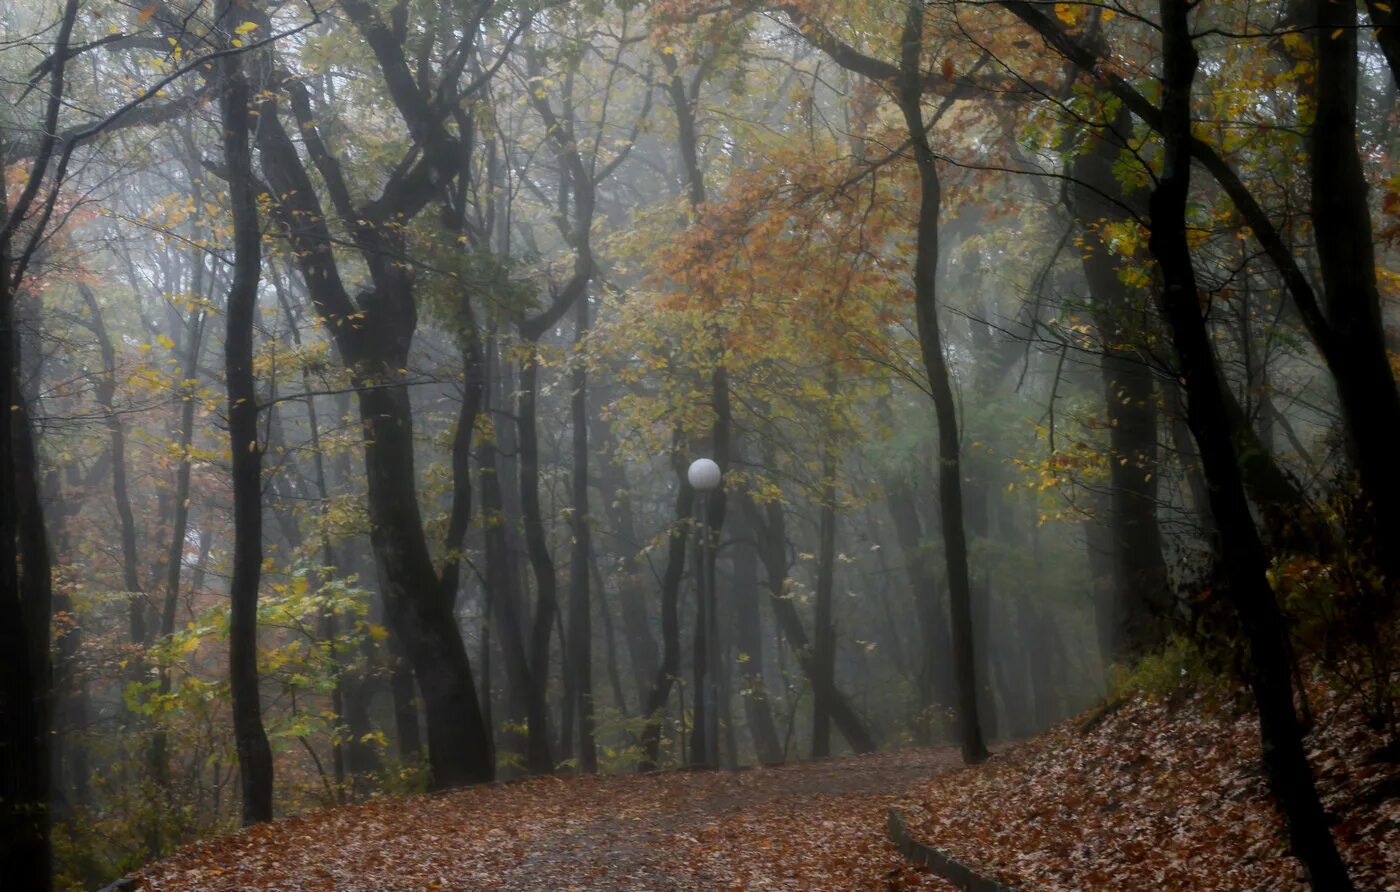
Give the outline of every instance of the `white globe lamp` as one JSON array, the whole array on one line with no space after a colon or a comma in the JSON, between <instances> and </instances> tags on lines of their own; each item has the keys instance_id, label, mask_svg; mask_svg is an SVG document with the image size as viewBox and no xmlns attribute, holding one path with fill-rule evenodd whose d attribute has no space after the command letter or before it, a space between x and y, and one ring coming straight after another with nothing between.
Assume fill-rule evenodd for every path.
<instances>
[{"instance_id":1,"label":"white globe lamp","mask_svg":"<svg viewBox=\"0 0 1400 892\"><path fill-rule=\"evenodd\" d=\"M691 486L698 492L707 493L715 490L719 487L722 480L722 472L717 463L708 458L700 458L692 462L687 471L687 478Z\"/></svg>"}]
</instances>

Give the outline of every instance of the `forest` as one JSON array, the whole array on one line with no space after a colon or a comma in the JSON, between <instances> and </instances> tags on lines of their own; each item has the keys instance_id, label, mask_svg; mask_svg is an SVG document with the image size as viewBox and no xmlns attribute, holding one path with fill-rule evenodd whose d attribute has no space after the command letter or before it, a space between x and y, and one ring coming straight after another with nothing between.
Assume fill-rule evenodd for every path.
<instances>
[{"instance_id":1,"label":"forest","mask_svg":"<svg viewBox=\"0 0 1400 892\"><path fill-rule=\"evenodd\" d=\"M993 888L1044 889L1390 889L1400 882L1400 610L1400 21L1382 0L9 0L0 6L0 878L5 889Z\"/></svg>"}]
</instances>

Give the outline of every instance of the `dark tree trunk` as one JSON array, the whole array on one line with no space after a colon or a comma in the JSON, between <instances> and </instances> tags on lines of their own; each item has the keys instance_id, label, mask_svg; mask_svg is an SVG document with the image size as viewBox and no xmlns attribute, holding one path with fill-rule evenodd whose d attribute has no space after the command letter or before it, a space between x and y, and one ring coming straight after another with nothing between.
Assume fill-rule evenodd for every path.
<instances>
[{"instance_id":1,"label":"dark tree trunk","mask_svg":"<svg viewBox=\"0 0 1400 892\"><path fill-rule=\"evenodd\" d=\"M522 362L516 414L519 434L520 491L524 534L528 556L536 583L536 605L530 636L530 676L532 680L528 702L527 759L531 773L550 773L553 767L549 749L547 695L551 637L558 609L556 569L547 544L539 497L539 466L536 410L539 366L538 347L532 342L527 342L529 353Z\"/></svg>"},{"instance_id":2,"label":"dark tree trunk","mask_svg":"<svg viewBox=\"0 0 1400 892\"><path fill-rule=\"evenodd\" d=\"M1358 93L1356 9L1354 0L1314 0L1317 77L1315 93L1316 111L1311 137L1312 212L1318 259L1326 294L1325 315L1337 347L1329 361L1350 431L1349 456L1361 484L1368 524L1364 546L1383 572L1391 605L1400 585L1400 479L1400 465L1395 461L1394 436L1400 425L1400 398L1387 349L1375 261L1375 244L1367 195L1369 187L1358 149L1357 108Z\"/></svg>"},{"instance_id":3,"label":"dark tree trunk","mask_svg":"<svg viewBox=\"0 0 1400 892\"><path fill-rule=\"evenodd\" d=\"M774 721L765 680L763 634L759 607L758 544L747 540L753 537L751 525L745 522L746 512L738 512L734 529L734 583L732 590L734 596L735 642L742 683L742 697L746 720L758 761L762 764L775 764L783 761L783 752Z\"/></svg>"},{"instance_id":4,"label":"dark tree trunk","mask_svg":"<svg viewBox=\"0 0 1400 892\"><path fill-rule=\"evenodd\" d=\"M581 355L575 357L571 378L572 390L571 400L573 467L572 471L573 533L570 566L570 597L567 654L572 670L578 729L578 756L580 770L585 773L596 773L598 765L594 738L591 609L589 585L592 548L588 501L589 473L587 391L587 370ZM578 298L576 308L576 345L581 351L589 326L589 302L586 293Z\"/></svg>"},{"instance_id":5,"label":"dark tree trunk","mask_svg":"<svg viewBox=\"0 0 1400 892\"><path fill-rule=\"evenodd\" d=\"M628 655L637 689L639 709L644 709L647 697L656 675L659 659L658 648L649 623L649 613L644 593L644 581L637 568L636 555L642 549L635 530L632 502L625 473L614 457L610 456L601 462L598 474L600 491L609 495L603 500L611 523L614 545L611 550L617 555L616 574L622 631L627 643ZM606 425L609 441L615 443Z\"/></svg>"},{"instance_id":6,"label":"dark tree trunk","mask_svg":"<svg viewBox=\"0 0 1400 892\"><path fill-rule=\"evenodd\" d=\"M118 515L124 590L132 600L129 616L129 632L132 643L144 646L146 642L144 603L137 595L141 590L138 567L139 560L134 517L128 490L125 452L126 432L120 416L115 412L114 399L116 388L116 355L95 294L84 282L77 285L91 316L90 328L97 342L103 362L102 375L95 390L95 398L105 412L111 458L112 487L115 507Z\"/></svg>"},{"instance_id":7,"label":"dark tree trunk","mask_svg":"<svg viewBox=\"0 0 1400 892\"><path fill-rule=\"evenodd\" d=\"M1105 605L1108 615L1096 619L1107 632L1105 657L1111 661L1129 660L1161 641L1164 615L1170 604L1169 582L1157 517L1158 461L1158 416L1152 369L1130 344L1141 343L1145 321L1141 316L1145 298L1119 280L1119 264L1107 240L1100 235L1104 224L1133 224L1127 209L1143 205L1143 195L1127 192L1113 172L1121 146L1107 135L1091 131L1074 165L1073 208L1086 244L1082 265L1092 301L1092 311L1103 352L1100 362L1106 420L1109 428L1109 510L1106 518L1112 575L1112 597ZM1130 133L1132 119L1122 110L1113 124L1112 133Z\"/></svg>"},{"instance_id":8,"label":"dark tree trunk","mask_svg":"<svg viewBox=\"0 0 1400 892\"><path fill-rule=\"evenodd\" d=\"M25 398L19 385L20 345L14 319L19 282L48 221L44 213L27 247L17 255L13 251L17 230L27 217L50 169L65 91L64 80L70 37L79 12L79 0L67 0L57 31L44 118L40 125L40 147L14 206L10 205L6 172L0 163L0 560L0 651L6 660L0 678L0 812L0 873L11 886L42 892L51 888L50 750L52 675L50 650L51 598L51 559L39 492L38 465ZM56 196L63 184L66 153L50 179L51 196ZM7 157L4 134L0 129L0 158Z\"/></svg>"},{"instance_id":9,"label":"dark tree trunk","mask_svg":"<svg viewBox=\"0 0 1400 892\"><path fill-rule=\"evenodd\" d=\"M969 763L981 762L987 755L979 719L971 604L972 597L963 514L960 451L956 406L941 338L936 301L938 242L938 219L941 203L941 187L922 112L921 54L923 23L923 2L909 0L902 40L899 103L911 141L920 180L920 207L916 235L914 294L918 339L933 398L939 431L939 487L942 530L947 564L954 663L958 690L957 708L963 759Z\"/></svg>"},{"instance_id":10,"label":"dark tree trunk","mask_svg":"<svg viewBox=\"0 0 1400 892\"><path fill-rule=\"evenodd\" d=\"M886 487L886 500L913 597L916 620L920 631L920 655L917 685L919 714L916 719L916 736L922 744L932 744L932 722L936 713L955 702L956 688L952 677L947 609L941 597L922 523L911 490L902 482L889 481Z\"/></svg>"},{"instance_id":11,"label":"dark tree trunk","mask_svg":"<svg viewBox=\"0 0 1400 892\"><path fill-rule=\"evenodd\" d=\"M1400 397L1389 362L1379 308L1373 242L1365 195L1367 187L1356 148L1356 104L1355 3L1319 3L1317 109L1312 130L1313 214L1327 302L1325 312L1310 281L1287 242L1249 187L1209 142L1187 134L1184 151L1201 162L1232 201L1280 276L1304 325L1335 380L1349 450L1364 500L1372 514L1375 542L1394 542L1400 535L1400 466L1390 460L1392 431L1400 428ZM1165 134L1166 108L1158 109L1121 76L1103 70L1099 53L1072 38L1058 20L1046 14L1039 5L1018 0L998 2L1041 34L1052 48L1103 83L1125 106L1152 128ZM1400 574L1400 550L1376 544L1376 560L1393 587Z\"/></svg>"},{"instance_id":12,"label":"dark tree trunk","mask_svg":"<svg viewBox=\"0 0 1400 892\"><path fill-rule=\"evenodd\" d=\"M0 240L0 395L7 407L19 407L19 411L6 411L0 423L0 580L0 642L8 664L0 676L0 757L0 867L16 888L49 889L51 884L50 803L49 705L52 679L49 653L50 561L36 479L37 463L27 410L17 379L19 344L13 320L14 296L7 259L8 244Z\"/></svg>"},{"instance_id":13,"label":"dark tree trunk","mask_svg":"<svg viewBox=\"0 0 1400 892\"><path fill-rule=\"evenodd\" d=\"M750 525L756 530L769 593L769 602L782 635L789 643L804 675L810 684L816 670L809 640L795 605L786 590L788 568L786 524L782 506L776 502L765 503L762 516L750 498L745 498L741 503L748 513ZM844 692L833 685L830 704L831 720L855 753L873 752L876 747L870 732Z\"/></svg>"},{"instance_id":14,"label":"dark tree trunk","mask_svg":"<svg viewBox=\"0 0 1400 892\"><path fill-rule=\"evenodd\" d=\"M836 490L835 482L836 462L833 444L827 443L824 449L822 473L814 631L816 641L812 682L814 702L813 715L812 758L824 758L830 756L830 731L831 705L835 688L835 633L832 610L835 564Z\"/></svg>"},{"instance_id":15,"label":"dark tree trunk","mask_svg":"<svg viewBox=\"0 0 1400 892\"><path fill-rule=\"evenodd\" d=\"M994 627L993 616L994 609L991 567L984 567L981 573L971 575L971 625L976 662L977 700L981 730L984 737L995 738L1003 735L998 707L998 694L1005 695L1005 689L996 674L996 655L992 643ZM991 503L983 467L971 467L977 463L968 461L969 471L964 480L964 515L967 535L973 542L989 540Z\"/></svg>"},{"instance_id":16,"label":"dark tree trunk","mask_svg":"<svg viewBox=\"0 0 1400 892\"><path fill-rule=\"evenodd\" d=\"M261 446L258 441L258 405L253 363L253 340L261 266L261 238L249 140L249 89L239 54L223 57L220 67L224 90L220 100L223 131L223 153L229 185L234 237L234 263L226 310L225 362L232 469L234 536L230 598L229 666L234 730L242 790L242 817L244 825L271 820L273 809L273 767L270 747L262 724L257 663L257 607L262 558ZM221 0L218 20L224 22L244 21L237 0ZM178 589L179 555L172 562L171 574Z\"/></svg>"},{"instance_id":17,"label":"dark tree trunk","mask_svg":"<svg viewBox=\"0 0 1400 892\"><path fill-rule=\"evenodd\" d=\"M663 574L661 596L662 659L644 705L644 714L647 718L642 737L643 756L639 764L641 770L653 770L660 766L660 745L670 691L680 669L680 640L679 595L686 557L695 492L686 478L687 464L677 435L672 452L672 467L677 479L677 489L675 501L675 519L668 534L667 563Z\"/></svg>"},{"instance_id":18,"label":"dark tree trunk","mask_svg":"<svg viewBox=\"0 0 1400 892\"><path fill-rule=\"evenodd\" d=\"M78 810L91 804L91 793L88 745L84 739L89 724L90 700L87 677L79 666L84 642L82 625L76 621L75 606L66 587L58 587L52 594L52 610L55 617L53 683L54 720L52 729L50 763L52 770L52 820L70 821ZM82 499L64 496L57 469L49 468L44 476L44 501L50 512L54 560L61 565L69 553L67 521L81 510ZM88 885L96 885L96 876L87 875ZM60 624L56 619L66 615L71 621Z\"/></svg>"},{"instance_id":19,"label":"dark tree trunk","mask_svg":"<svg viewBox=\"0 0 1400 892\"><path fill-rule=\"evenodd\" d=\"M321 173L337 211L351 229L374 286L360 304L351 299L341 279L319 195L280 119L274 95L260 94L258 140L263 169L272 192L278 197L277 213L296 250L296 259L313 305L357 385L363 433L371 540L380 569L389 624L402 642L423 698L433 785L439 789L486 781L494 777L494 756L489 731L484 722L465 646L429 551L417 495L411 404L403 372L418 319L410 273L395 259L403 254L403 232L396 221L416 213L433 194L424 181L396 179L381 200L356 209L336 159L329 155L296 83L287 84L306 148ZM352 11L382 61L393 62L396 44L373 10L356 3ZM418 136L434 145L432 153L439 162L446 134L433 121L418 121ZM418 93L411 79L394 98L407 102Z\"/></svg>"},{"instance_id":20,"label":"dark tree trunk","mask_svg":"<svg viewBox=\"0 0 1400 892\"><path fill-rule=\"evenodd\" d=\"M1293 703L1292 671L1284 619L1264 574L1269 562L1246 501L1220 378L1202 310L1187 240L1186 211L1190 177L1191 87L1199 63L1190 35L1188 0L1160 0L1163 35L1163 103L1164 169L1149 203L1152 227L1149 246L1162 271L1164 286L1159 302L1171 332L1188 398L1187 417L1201 455L1210 490L1211 507L1220 530L1222 586L1239 615L1248 643L1248 680L1256 698L1266 771L1285 818L1291 844L1316 890L1350 890L1352 884L1332 838L1309 765Z\"/></svg>"},{"instance_id":21,"label":"dark tree trunk","mask_svg":"<svg viewBox=\"0 0 1400 892\"><path fill-rule=\"evenodd\" d=\"M478 450L478 461L486 558L486 584L491 604L490 619L505 664L507 716L514 727L528 724L533 686L524 632L522 588L517 574L508 536L508 520L501 483L502 461L496 444L484 441ZM525 735L512 730L506 738L509 749L528 763L528 742Z\"/></svg>"},{"instance_id":22,"label":"dark tree trunk","mask_svg":"<svg viewBox=\"0 0 1400 892\"><path fill-rule=\"evenodd\" d=\"M1391 4L1382 0L1366 0L1366 8L1374 30L1374 37L1381 47L1391 71L1392 80L1400 84L1400 20Z\"/></svg>"},{"instance_id":23,"label":"dark tree trunk","mask_svg":"<svg viewBox=\"0 0 1400 892\"><path fill-rule=\"evenodd\" d=\"M402 645L398 643L397 638L391 634L389 652L389 687L395 726L395 735L399 757L403 763L411 765L419 762L423 755L417 694L412 667L402 652Z\"/></svg>"},{"instance_id":24,"label":"dark tree trunk","mask_svg":"<svg viewBox=\"0 0 1400 892\"><path fill-rule=\"evenodd\" d=\"M192 467L190 448L193 442L197 383L190 383L181 403L180 424L177 434L181 456L176 472L176 484L172 502L171 530L165 557L165 575L159 631L162 640L173 636L188 525ZM184 382L197 382L206 315L201 311L189 322L182 373ZM169 777L166 729L158 725L152 735L148 755L149 768L155 786L161 791L168 787ZM161 823L158 816L151 822L148 849L153 859L164 849L160 838ZM157 696L166 696L171 690L170 668L162 663L158 668ZM197 272L195 278L196 292L204 277Z\"/></svg>"}]
</instances>

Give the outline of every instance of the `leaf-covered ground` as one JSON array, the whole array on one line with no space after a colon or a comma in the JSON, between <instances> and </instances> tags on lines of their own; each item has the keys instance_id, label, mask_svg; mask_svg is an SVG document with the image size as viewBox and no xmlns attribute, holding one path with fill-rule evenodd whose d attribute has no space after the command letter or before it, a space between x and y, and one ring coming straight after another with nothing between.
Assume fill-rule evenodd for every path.
<instances>
[{"instance_id":1,"label":"leaf-covered ground","mask_svg":"<svg viewBox=\"0 0 1400 892\"><path fill-rule=\"evenodd\" d=\"M952 889L939 879L906 865L884 834L886 810L911 783L956 768L958 755L952 750L911 750L732 773L692 772L598 778L545 778L408 799L382 799L356 806L320 810L202 843L136 873L136 888L147 890L281 890L768 889Z\"/></svg>"},{"instance_id":2,"label":"leaf-covered ground","mask_svg":"<svg viewBox=\"0 0 1400 892\"><path fill-rule=\"evenodd\" d=\"M902 804L912 836L949 853L980 872L1021 888L1039 890L1264 890L1305 888L1299 863L1288 854L1282 825L1262 772L1256 719L1247 705L1220 702L1198 695L1176 705L1139 699L1127 703L1084 732L1084 720L1068 722L1039 737L1012 748L978 768L941 774L912 789ZM1400 767L1382 751L1384 741L1325 689L1312 692L1319 719L1309 741L1310 755L1339 842L1359 890L1400 890Z\"/></svg>"}]
</instances>

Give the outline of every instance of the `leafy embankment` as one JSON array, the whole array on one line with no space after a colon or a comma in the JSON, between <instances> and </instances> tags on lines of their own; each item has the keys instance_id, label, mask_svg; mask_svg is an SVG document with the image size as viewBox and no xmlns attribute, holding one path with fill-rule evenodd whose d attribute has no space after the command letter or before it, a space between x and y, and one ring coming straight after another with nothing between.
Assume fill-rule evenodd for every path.
<instances>
[{"instance_id":1,"label":"leafy embankment","mask_svg":"<svg viewBox=\"0 0 1400 892\"><path fill-rule=\"evenodd\" d=\"M1306 888L1299 863L1288 854L1282 822L1270 796L1262 770L1257 721L1243 698L1232 701L1202 694L1182 695L1169 701L1139 696L1090 718L1070 721L999 755L983 766L939 775L912 788L900 804L913 837L1002 882L1034 890L1127 889L1241 890ZM1310 756L1326 806L1335 819L1334 832L1359 889L1397 889L1400 882L1400 767L1357 713L1327 689L1311 690L1318 721L1309 739Z\"/></svg>"},{"instance_id":2,"label":"leafy embankment","mask_svg":"<svg viewBox=\"0 0 1400 892\"><path fill-rule=\"evenodd\" d=\"M132 888L144 890L355 890L696 889L952 889L936 877L907 865L884 834L885 811L911 783L959 764L952 750L911 750L738 772L690 772L594 778L543 778L406 799L382 798L361 805L324 809L201 843L134 874Z\"/></svg>"}]
</instances>

